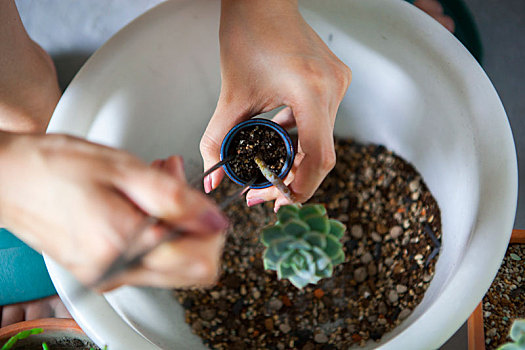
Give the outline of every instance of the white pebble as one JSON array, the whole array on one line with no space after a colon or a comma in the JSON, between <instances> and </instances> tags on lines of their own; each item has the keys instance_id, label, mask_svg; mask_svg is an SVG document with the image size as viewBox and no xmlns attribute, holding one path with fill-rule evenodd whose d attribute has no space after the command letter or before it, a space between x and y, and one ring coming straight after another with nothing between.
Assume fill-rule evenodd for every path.
<instances>
[{"instance_id":1,"label":"white pebble","mask_svg":"<svg viewBox=\"0 0 525 350\"><path fill-rule=\"evenodd\" d=\"M352 237L358 239L362 238L363 234L363 227L362 229L361 225L353 225L351 228L351 233Z\"/></svg>"},{"instance_id":2,"label":"white pebble","mask_svg":"<svg viewBox=\"0 0 525 350\"><path fill-rule=\"evenodd\" d=\"M403 230L402 227L398 226L395 226L390 229L390 236L394 239L395 239L399 237L403 234Z\"/></svg>"}]
</instances>

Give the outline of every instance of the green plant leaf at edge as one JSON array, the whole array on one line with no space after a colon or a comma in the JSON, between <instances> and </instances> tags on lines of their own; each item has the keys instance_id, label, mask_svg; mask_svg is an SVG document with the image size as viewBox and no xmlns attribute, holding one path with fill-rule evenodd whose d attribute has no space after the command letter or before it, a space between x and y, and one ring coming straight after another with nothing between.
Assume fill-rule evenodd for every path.
<instances>
[{"instance_id":1,"label":"green plant leaf at edge","mask_svg":"<svg viewBox=\"0 0 525 350\"><path fill-rule=\"evenodd\" d=\"M26 338L30 336L30 335L39 334L43 332L43 328L35 328L23 331L22 331L13 336L4 344L0 350L8 350L12 348L16 343L19 340L25 339Z\"/></svg>"},{"instance_id":2,"label":"green plant leaf at edge","mask_svg":"<svg viewBox=\"0 0 525 350\"><path fill-rule=\"evenodd\" d=\"M497 350L523 350L523 347L520 346L516 344L512 343L508 343L499 347Z\"/></svg>"},{"instance_id":3,"label":"green plant leaf at edge","mask_svg":"<svg viewBox=\"0 0 525 350\"><path fill-rule=\"evenodd\" d=\"M339 239L343 237L346 230L346 226L339 221L334 219L329 219L330 227L329 233L331 234Z\"/></svg>"},{"instance_id":4,"label":"green plant leaf at edge","mask_svg":"<svg viewBox=\"0 0 525 350\"><path fill-rule=\"evenodd\" d=\"M327 214L326 209L323 205L319 204L306 204L299 209L299 218L303 220L310 216L326 216Z\"/></svg>"},{"instance_id":5,"label":"green plant leaf at edge","mask_svg":"<svg viewBox=\"0 0 525 350\"><path fill-rule=\"evenodd\" d=\"M298 217L299 209L297 205L285 205L280 207L277 213L277 217L279 222L281 223L285 223L289 220Z\"/></svg>"},{"instance_id":6,"label":"green plant leaf at edge","mask_svg":"<svg viewBox=\"0 0 525 350\"><path fill-rule=\"evenodd\" d=\"M514 321L510 331L510 338L515 341L518 342L524 335L525 337L525 319L518 319Z\"/></svg>"},{"instance_id":7,"label":"green plant leaf at edge","mask_svg":"<svg viewBox=\"0 0 525 350\"><path fill-rule=\"evenodd\" d=\"M267 247L271 245L273 241L285 237L285 234L282 229L282 226L278 225L274 225L276 226L268 226L262 229L261 236L261 242Z\"/></svg>"}]
</instances>

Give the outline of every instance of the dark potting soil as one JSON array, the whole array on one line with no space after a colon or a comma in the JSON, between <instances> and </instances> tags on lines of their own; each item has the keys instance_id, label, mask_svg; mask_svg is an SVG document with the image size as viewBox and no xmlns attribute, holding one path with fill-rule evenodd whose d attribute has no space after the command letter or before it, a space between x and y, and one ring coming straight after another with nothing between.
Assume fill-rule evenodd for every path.
<instances>
[{"instance_id":1,"label":"dark potting soil","mask_svg":"<svg viewBox=\"0 0 525 350\"><path fill-rule=\"evenodd\" d=\"M254 160L255 156L260 156L262 159L274 173L279 174L286 161L286 147L284 142L275 130L269 127L263 126L254 126L241 129L231 142L228 156L236 157L229 163L233 172L243 181L248 182L257 176L256 184L266 181Z\"/></svg>"},{"instance_id":2,"label":"dark potting soil","mask_svg":"<svg viewBox=\"0 0 525 350\"><path fill-rule=\"evenodd\" d=\"M363 345L369 340L378 340L408 317L421 300L432 278L437 257L432 257L432 253L441 236L440 209L421 178L412 166L381 146L360 144L340 139L336 142L337 164L310 201L314 203L325 203L329 216L342 221L348 228L343 239L346 261L335 268L333 276L299 290L287 281L279 281L273 271L265 271L261 257L264 247L259 241L260 228L276 220L270 203L248 208L241 200L227 209L232 224L229 230L222 261L222 275L217 285L210 289L178 290L174 293L186 310L186 321L211 349L345 349L351 346ZM219 201L237 188L230 183L221 185L216 195Z\"/></svg>"},{"instance_id":3,"label":"dark potting soil","mask_svg":"<svg viewBox=\"0 0 525 350\"><path fill-rule=\"evenodd\" d=\"M501 266L489 290L483 299L484 324L486 347L488 349L496 349L501 345L512 340L508 335L515 319L521 319L525 318L525 244L511 244L508 248Z\"/></svg>"}]
</instances>

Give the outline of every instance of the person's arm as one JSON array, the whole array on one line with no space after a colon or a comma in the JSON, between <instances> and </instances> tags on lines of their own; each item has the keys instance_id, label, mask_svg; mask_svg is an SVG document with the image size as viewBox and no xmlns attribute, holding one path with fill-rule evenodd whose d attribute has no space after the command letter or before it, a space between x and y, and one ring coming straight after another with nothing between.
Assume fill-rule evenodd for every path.
<instances>
[{"instance_id":1,"label":"person's arm","mask_svg":"<svg viewBox=\"0 0 525 350\"><path fill-rule=\"evenodd\" d=\"M172 227L185 231L183 238L162 245L145 257L141 266L117 276L100 288L108 289L124 284L131 284L168 287L181 287L210 284L216 279L222 247L223 235L227 222L216 206L202 194L188 187L182 175L180 158L174 157L152 167L126 152L106 147L65 135L43 135L60 95L51 59L26 34L12 0L0 0L0 226L8 229L38 251L44 251L72 272L80 281L88 283L96 279L104 270L129 244L130 237L149 214L159 218L163 222L149 229L137 239L151 242L159 239Z\"/></svg>"},{"instance_id":2,"label":"person's arm","mask_svg":"<svg viewBox=\"0 0 525 350\"><path fill-rule=\"evenodd\" d=\"M283 105L288 106L273 119L286 127L297 126L299 139L299 155L291 173L286 180L298 201L303 202L310 198L335 163L335 156L333 140L333 128L338 107L351 81L351 70L337 58L301 16L296 0L221 0L220 44L222 85L220 97L214 114L201 141L201 150L205 167L209 167L219 160L220 145L226 133L236 124L255 115L271 110ZM250 190L247 196L248 206L277 198L276 207L288 201L274 187L261 190ZM218 171L205 180L206 191L216 188L225 173Z\"/></svg>"},{"instance_id":3,"label":"person's arm","mask_svg":"<svg viewBox=\"0 0 525 350\"><path fill-rule=\"evenodd\" d=\"M40 46L30 39L24 28L13 0L0 1L0 130L18 132L35 132L44 133L54 109L60 97L60 92L53 63L50 57Z\"/></svg>"}]
</instances>

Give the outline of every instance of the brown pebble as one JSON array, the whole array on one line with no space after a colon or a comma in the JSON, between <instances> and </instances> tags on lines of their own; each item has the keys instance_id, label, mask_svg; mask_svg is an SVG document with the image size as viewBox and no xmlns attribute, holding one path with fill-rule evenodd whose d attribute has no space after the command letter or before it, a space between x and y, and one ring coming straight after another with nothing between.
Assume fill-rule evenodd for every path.
<instances>
[{"instance_id":1,"label":"brown pebble","mask_svg":"<svg viewBox=\"0 0 525 350\"><path fill-rule=\"evenodd\" d=\"M384 234L388 232L388 228L384 225L379 223L377 224L376 225L376 229L379 234Z\"/></svg>"},{"instance_id":2,"label":"brown pebble","mask_svg":"<svg viewBox=\"0 0 525 350\"><path fill-rule=\"evenodd\" d=\"M216 315L216 311L214 309L208 308L207 309L203 309L200 311L200 315L203 319L207 321L211 321L215 316Z\"/></svg>"},{"instance_id":3,"label":"brown pebble","mask_svg":"<svg viewBox=\"0 0 525 350\"><path fill-rule=\"evenodd\" d=\"M405 320L411 313L412 311L409 309L403 309L399 314L398 318L401 320Z\"/></svg>"},{"instance_id":4,"label":"brown pebble","mask_svg":"<svg viewBox=\"0 0 525 350\"><path fill-rule=\"evenodd\" d=\"M291 331L291 327L287 324L282 324L279 326L279 330L283 333L286 334L290 332Z\"/></svg>"},{"instance_id":5,"label":"brown pebble","mask_svg":"<svg viewBox=\"0 0 525 350\"><path fill-rule=\"evenodd\" d=\"M321 299L324 295L324 291L322 289L318 288L314 290L314 295L317 299Z\"/></svg>"},{"instance_id":6,"label":"brown pebble","mask_svg":"<svg viewBox=\"0 0 525 350\"><path fill-rule=\"evenodd\" d=\"M309 341L302 347L302 350L314 350L315 348L315 347L314 343L313 343Z\"/></svg>"},{"instance_id":7,"label":"brown pebble","mask_svg":"<svg viewBox=\"0 0 525 350\"><path fill-rule=\"evenodd\" d=\"M264 323L266 330L270 331L273 330L274 324L273 319L271 318L267 318L264 322Z\"/></svg>"},{"instance_id":8,"label":"brown pebble","mask_svg":"<svg viewBox=\"0 0 525 350\"><path fill-rule=\"evenodd\" d=\"M292 306L292 302L291 301L287 295L282 295L281 298L282 301L285 306L290 307Z\"/></svg>"}]
</instances>

